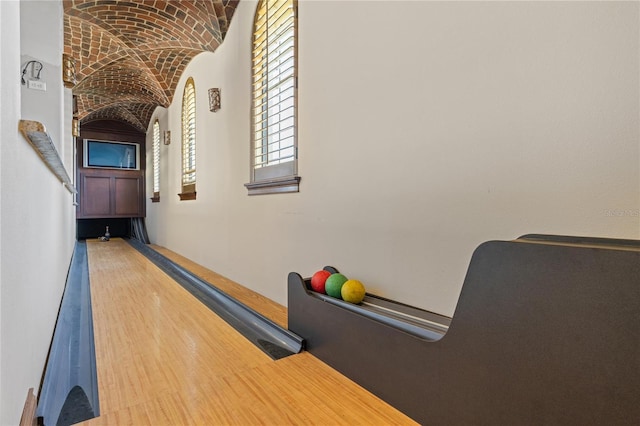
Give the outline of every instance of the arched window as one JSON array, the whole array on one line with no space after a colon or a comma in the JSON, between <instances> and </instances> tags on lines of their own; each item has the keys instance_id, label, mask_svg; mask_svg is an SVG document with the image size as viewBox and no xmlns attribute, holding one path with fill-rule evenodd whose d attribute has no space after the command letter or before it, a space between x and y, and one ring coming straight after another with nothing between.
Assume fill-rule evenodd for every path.
<instances>
[{"instance_id":1,"label":"arched window","mask_svg":"<svg viewBox=\"0 0 640 426\"><path fill-rule=\"evenodd\" d=\"M252 147L251 182L246 185L250 195L274 192L297 192L300 179L297 168L297 94L297 37L296 18L297 0L260 0L255 13L252 58Z\"/></svg>"},{"instance_id":2,"label":"arched window","mask_svg":"<svg viewBox=\"0 0 640 426\"><path fill-rule=\"evenodd\" d=\"M181 200L191 200L196 198L196 112L195 89L193 78L189 77L185 85L182 103L182 193L179 195Z\"/></svg>"},{"instance_id":3,"label":"arched window","mask_svg":"<svg viewBox=\"0 0 640 426\"><path fill-rule=\"evenodd\" d=\"M151 198L152 202L158 202L160 199L160 170L159 172L160 164L160 128L159 121L156 119L153 125L153 197Z\"/></svg>"}]
</instances>

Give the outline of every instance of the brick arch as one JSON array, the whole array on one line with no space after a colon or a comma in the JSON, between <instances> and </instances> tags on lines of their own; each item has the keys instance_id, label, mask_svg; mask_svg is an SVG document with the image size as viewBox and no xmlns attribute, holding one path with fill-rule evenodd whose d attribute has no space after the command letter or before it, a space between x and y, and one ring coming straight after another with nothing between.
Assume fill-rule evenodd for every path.
<instances>
[{"instance_id":1,"label":"brick arch","mask_svg":"<svg viewBox=\"0 0 640 426\"><path fill-rule=\"evenodd\" d=\"M111 62L130 55L129 49L123 42L100 27L92 23L73 16L65 16L64 28L65 30L65 43L64 50L65 54L72 56L76 62L76 73L79 81Z\"/></svg>"},{"instance_id":2,"label":"brick arch","mask_svg":"<svg viewBox=\"0 0 640 426\"><path fill-rule=\"evenodd\" d=\"M119 113L123 116L123 120L138 127L144 131L146 131L147 126L153 112L157 106L153 103L139 101L132 96L127 97L115 98L110 96L105 97L95 93L85 94L77 95L77 102L80 111L78 115L82 125L97 118L102 119L117 119Z\"/></svg>"},{"instance_id":3,"label":"brick arch","mask_svg":"<svg viewBox=\"0 0 640 426\"><path fill-rule=\"evenodd\" d=\"M184 70L193 57L202 52L202 50L185 48L164 48L166 49L148 51L144 53L148 61L149 69L156 73L156 77L161 85L165 89L167 97L169 101L164 107L168 106L175 90L175 88Z\"/></svg>"},{"instance_id":4,"label":"brick arch","mask_svg":"<svg viewBox=\"0 0 640 426\"><path fill-rule=\"evenodd\" d=\"M146 103L142 104L128 103L110 104L86 115L81 121L83 126L93 121L106 120L112 120L124 122L144 133L147 131L147 125L152 115L155 108Z\"/></svg>"},{"instance_id":5,"label":"brick arch","mask_svg":"<svg viewBox=\"0 0 640 426\"><path fill-rule=\"evenodd\" d=\"M91 74L90 78L84 78L74 89L75 95L92 94L117 100L131 99L168 106L169 102L167 97L155 78L146 67L141 67L140 62L130 57L126 57L106 65Z\"/></svg>"},{"instance_id":6,"label":"brick arch","mask_svg":"<svg viewBox=\"0 0 640 426\"><path fill-rule=\"evenodd\" d=\"M214 51L222 43L237 5L238 0L207 0L199 1L153 0L132 1L120 0L64 0L65 53L75 59L78 82L73 91L78 97L78 113L81 120L100 118L117 119L115 115L120 114L120 120L145 130L155 106L168 106L171 102L176 85L185 67L194 56L204 51Z\"/></svg>"}]
</instances>

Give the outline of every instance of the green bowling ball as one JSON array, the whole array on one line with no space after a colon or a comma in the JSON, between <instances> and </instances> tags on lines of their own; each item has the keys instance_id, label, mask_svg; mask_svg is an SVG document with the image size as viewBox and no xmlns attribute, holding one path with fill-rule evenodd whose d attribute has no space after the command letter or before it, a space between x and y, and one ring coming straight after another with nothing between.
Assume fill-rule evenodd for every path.
<instances>
[{"instance_id":1,"label":"green bowling ball","mask_svg":"<svg viewBox=\"0 0 640 426\"><path fill-rule=\"evenodd\" d=\"M328 277L325 283L325 290L328 295L336 298L341 299L341 291L343 284L349 279L342 274L338 273L334 273Z\"/></svg>"}]
</instances>

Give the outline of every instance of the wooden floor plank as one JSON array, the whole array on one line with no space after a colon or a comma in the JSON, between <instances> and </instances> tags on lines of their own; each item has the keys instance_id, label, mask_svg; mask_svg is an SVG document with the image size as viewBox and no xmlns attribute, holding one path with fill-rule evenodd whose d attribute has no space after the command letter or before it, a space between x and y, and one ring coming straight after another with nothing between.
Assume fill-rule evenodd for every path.
<instances>
[{"instance_id":1,"label":"wooden floor plank","mask_svg":"<svg viewBox=\"0 0 640 426\"><path fill-rule=\"evenodd\" d=\"M116 238L108 242L91 241L87 243L92 296L101 416L84 423L88 425L110 425L275 424L414 424L411 420L306 352L275 361L266 355L125 242ZM199 266L198 275L210 282L213 277L241 294L252 292ZM267 299L262 302L262 310L287 313L285 309ZM251 295L247 298L255 303L262 298Z\"/></svg>"}]
</instances>

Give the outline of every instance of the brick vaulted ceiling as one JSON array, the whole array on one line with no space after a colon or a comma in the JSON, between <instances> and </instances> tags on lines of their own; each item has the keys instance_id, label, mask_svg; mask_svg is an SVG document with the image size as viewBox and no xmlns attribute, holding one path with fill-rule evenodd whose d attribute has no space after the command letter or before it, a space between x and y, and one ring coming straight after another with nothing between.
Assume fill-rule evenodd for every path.
<instances>
[{"instance_id":1,"label":"brick vaulted ceiling","mask_svg":"<svg viewBox=\"0 0 640 426\"><path fill-rule=\"evenodd\" d=\"M77 83L73 90L77 100L78 116L82 124L101 119L124 121L145 133L154 109L158 106L169 106L178 81L185 67L194 56L204 51L214 51L223 41L239 0L64 0L64 53L75 60Z\"/></svg>"}]
</instances>

